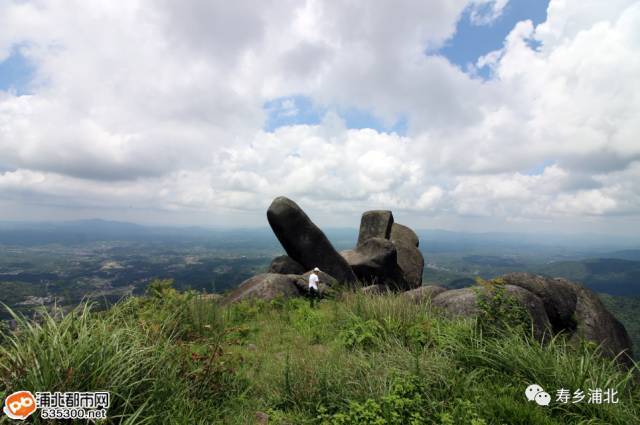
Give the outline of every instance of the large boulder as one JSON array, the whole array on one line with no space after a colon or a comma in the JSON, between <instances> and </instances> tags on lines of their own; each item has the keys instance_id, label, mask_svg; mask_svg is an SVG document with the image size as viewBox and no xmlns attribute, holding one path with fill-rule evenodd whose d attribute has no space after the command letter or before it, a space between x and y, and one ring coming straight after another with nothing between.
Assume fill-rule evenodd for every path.
<instances>
[{"instance_id":1,"label":"large boulder","mask_svg":"<svg viewBox=\"0 0 640 425\"><path fill-rule=\"evenodd\" d=\"M372 284L374 285L370 285L362 287L361 290L364 294L373 295L381 295L386 294L390 290L386 285L380 284Z\"/></svg>"},{"instance_id":2,"label":"large boulder","mask_svg":"<svg viewBox=\"0 0 640 425\"><path fill-rule=\"evenodd\" d=\"M608 311L599 298L596 293L578 284L562 278L553 278L523 273L511 273L501 278L504 282L524 288L535 294L542 300L555 332L566 332L574 342L578 342L582 339L590 341L600 346L603 354L613 357L620 355L618 359L625 364L631 364L632 352L632 343L624 326Z\"/></svg>"},{"instance_id":3,"label":"large boulder","mask_svg":"<svg viewBox=\"0 0 640 425\"><path fill-rule=\"evenodd\" d=\"M554 332L567 331L573 331L576 327L576 323L574 315L576 308L577 298L576 285L569 282L563 279L553 279L527 273L510 273L500 278L507 284L518 286L528 290L538 296L542 301L553 328Z\"/></svg>"},{"instance_id":4,"label":"large boulder","mask_svg":"<svg viewBox=\"0 0 640 425\"><path fill-rule=\"evenodd\" d=\"M268 273L287 274L303 274L305 271L304 267L290 257L286 255L275 257L272 261L269 268Z\"/></svg>"},{"instance_id":5,"label":"large boulder","mask_svg":"<svg viewBox=\"0 0 640 425\"><path fill-rule=\"evenodd\" d=\"M391 211L381 210L371 210L373 211L368 211L362 214L357 245L359 246L369 239L374 237L376 238L389 239L393 222L393 216Z\"/></svg>"},{"instance_id":6,"label":"large boulder","mask_svg":"<svg viewBox=\"0 0 640 425\"><path fill-rule=\"evenodd\" d=\"M267 212L267 218L272 229L285 250L289 256L308 270L318 267L343 283L352 283L356 281L356 277L344 258L336 251L322 231L314 224L303 210L293 201L285 197L277 197L272 203Z\"/></svg>"},{"instance_id":7,"label":"large boulder","mask_svg":"<svg viewBox=\"0 0 640 425\"><path fill-rule=\"evenodd\" d=\"M332 290L338 285L338 281L327 273L321 271L316 273L319 279L318 286L319 295L324 296L333 292ZM303 274L304 275L295 276L295 284L296 286L302 294L306 294L308 290L309 277L313 271L310 271Z\"/></svg>"},{"instance_id":8,"label":"large boulder","mask_svg":"<svg viewBox=\"0 0 640 425\"><path fill-rule=\"evenodd\" d=\"M587 288L577 285L576 291L577 295L577 300L575 314L577 325L576 330L573 336L574 341L578 341L583 338L600 346L602 353L608 356L613 357L619 356L618 360L624 364L632 365L633 352L632 351L632 342L625 328L605 307L596 293Z\"/></svg>"},{"instance_id":9,"label":"large boulder","mask_svg":"<svg viewBox=\"0 0 640 425\"><path fill-rule=\"evenodd\" d=\"M238 287L225 298L224 304L228 304L244 300L251 299L272 300L278 298L290 298L302 295L296 283L299 276L267 273L254 276L240 284Z\"/></svg>"},{"instance_id":10,"label":"large boulder","mask_svg":"<svg viewBox=\"0 0 640 425\"><path fill-rule=\"evenodd\" d=\"M397 249L397 262L403 273L405 279L408 284L409 288L419 288L422 284L422 276L424 268L424 257L418 248L419 242L418 236L413 230L406 226L397 223L393 223L390 234L390 239L395 245Z\"/></svg>"},{"instance_id":11,"label":"large boulder","mask_svg":"<svg viewBox=\"0 0 640 425\"><path fill-rule=\"evenodd\" d=\"M419 246L419 239L416 233L410 228L401 224L393 222L390 234L390 240L397 244L400 244L417 247Z\"/></svg>"},{"instance_id":12,"label":"large boulder","mask_svg":"<svg viewBox=\"0 0 640 425\"><path fill-rule=\"evenodd\" d=\"M397 257L397 263L404 277L404 279L407 283L408 288L419 288L422 284L422 278L424 267L424 258L419 249L414 246L405 245L400 243L396 243Z\"/></svg>"},{"instance_id":13,"label":"large boulder","mask_svg":"<svg viewBox=\"0 0 640 425\"><path fill-rule=\"evenodd\" d=\"M431 306L442 310L449 316L476 317L480 312L480 307L478 300L480 295L492 296L491 291L495 290L480 286L476 286L461 289L444 291L431 299ZM506 295L514 300L526 310L531 319L536 337L542 339L545 335L551 331L551 325L543 304L541 300L536 295L525 289L517 286L509 285L500 285L504 290Z\"/></svg>"},{"instance_id":14,"label":"large boulder","mask_svg":"<svg viewBox=\"0 0 640 425\"><path fill-rule=\"evenodd\" d=\"M407 284L397 263L397 253L395 245L389 240L377 237L373 237L368 239L354 249L341 252L341 254L345 259L354 272L357 278L363 282L378 284L384 284L395 289L406 289Z\"/></svg>"},{"instance_id":15,"label":"large boulder","mask_svg":"<svg viewBox=\"0 0 640 425\"><path fill-rule=\"evenodd\" d=\"M431 299L444 292L448 289L435 285L425 285L402 293L402 297L409 301L417 304L421 304L426 303L431 301Z\"/></svg>"}]
</instances>

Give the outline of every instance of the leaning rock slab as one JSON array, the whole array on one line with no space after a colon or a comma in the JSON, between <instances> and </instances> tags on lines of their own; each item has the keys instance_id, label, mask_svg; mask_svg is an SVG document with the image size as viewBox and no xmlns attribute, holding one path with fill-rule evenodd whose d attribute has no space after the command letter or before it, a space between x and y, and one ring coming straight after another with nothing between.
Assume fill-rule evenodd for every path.
<instances>
[{"instance_id":1,"label":"leaning rock slab","mask_svg":"<svg viewBox=\"0 0 640 425\"><path fill-rule=\"evenodd\" d=\"M267 212L267 218L272 229L285 250L290 257L308 270L318 267L343 283L353 283L356 279L354 274L344 258L336 251L322 231L314 224L303 210L293 201L285 197L277 197L272 203Z\"/></svg>"},{"instance_id":2,"label":"leaning rock slab","mask_svg":"<svg viewBox=\"0 0 640 425\"><path fill-rule=\"evenodd\" d=\"M269 273L288 274L303 274L305 271L304 267L290 257L286 255L282 255L277 257L273 259L271 263L268 271Z\"/></svg>"},{"instance_id":3,"label":"leaning rock slab","mask_svg":"<svg viewBox=\"0 0 640 425\"><path fill-rule=\"evenodd\" d=\"M293 275L285 275L279 274L265 273L254 276L240 284L238 287L225 298L224 304L228 304L250 299L272 300L278 298L289 298L296 297L301 295L296 283L299 276Z\"/></svg>"},{"instance_id":4,"label":"leaning rock slab","mask_svg":"<svg viewBox=\"0 0 640 425\"><path fill-rule=\"evenodd\" d=\"M393 216L391 211L381 210L371 210L373 211L368 211L362 214L357 245L359 246L369 239L376 237L376 238L389 239L393 222Z\"/></svg>"},{"instance_id":5,"label":"leaning rock slab","mask_svg":"<svg viewBox=\"0 0 640 425\"><path fill-rule=\"evenodd\" d=\"M479 286L446 291L434 297L431 302L431 306L443 310L448 316L476 317L480 311L478 303L478 296L489 293L487 289ZM509 285L503 285L505 292L525 308L531 318L535 334L537 338L542 339L546 333L551 332L551 325L541 300L535 295L527 290L517 286Z\"/></svg>"}]
</instances>

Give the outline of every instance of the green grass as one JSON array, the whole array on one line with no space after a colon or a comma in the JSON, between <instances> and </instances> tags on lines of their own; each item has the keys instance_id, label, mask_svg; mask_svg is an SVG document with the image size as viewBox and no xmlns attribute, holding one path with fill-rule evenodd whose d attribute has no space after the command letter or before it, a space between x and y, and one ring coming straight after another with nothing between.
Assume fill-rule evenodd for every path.
<instances>
[{"instance_id":1,"label":"green grass","mask_svg":"<svg viewBox=\"0 0 640 425\"><path fill-rule=\"evenodd\" d=\"M509 329L488 333L471 320L447 320L423 305L410 304L396 295L370 296L345 292L313 309L303 299L251 302L222 307L201 296L178 293L162 282L151 289L147 297L127 299L106 312L94 312L86 305L57 321L45 314L33 322L18 318L18 328L12 333L4 333L0 348L0 394L25 389L33 391L112 391L112 403L108 423L165 424L254 424L256 412L267 412L271 424L629 424L638 423L640 392L635 369L624 371L611 361L602 359L590 344L572 348L560 336L543 346L521 330ZM613 405L558 404L542 407L526 401L523 390L531 383L537 383L555 396L555 389L615 388L621 403Z\"/></svg>"}]
</instances>

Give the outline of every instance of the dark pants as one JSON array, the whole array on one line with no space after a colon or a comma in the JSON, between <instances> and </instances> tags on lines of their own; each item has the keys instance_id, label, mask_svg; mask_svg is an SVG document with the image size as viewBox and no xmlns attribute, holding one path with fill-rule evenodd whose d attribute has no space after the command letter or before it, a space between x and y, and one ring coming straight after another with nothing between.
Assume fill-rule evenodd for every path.
<instances>
[{"instance_id":1,"label":"dark pants","mask_svg":"<svg viewBox=\"0 0 640 425\"><path fill-rule=\"evenodd\" d=\"M311 308L312 306L313 308L318 301L319 299L319 291L312 287L308 287L308 296Z\"/></svg>"}]
</instances>

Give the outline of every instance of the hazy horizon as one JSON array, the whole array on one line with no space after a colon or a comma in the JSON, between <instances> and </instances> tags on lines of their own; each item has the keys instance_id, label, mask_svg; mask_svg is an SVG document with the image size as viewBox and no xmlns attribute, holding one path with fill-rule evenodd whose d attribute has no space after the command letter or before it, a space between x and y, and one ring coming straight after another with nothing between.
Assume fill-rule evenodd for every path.
<instances>
[{"instance_id":1,"label":"hazy horizon","mask_svg":"<svg viewBox=\"0 0 640 425\"><path fill-rule=\"evenodd\" d=\"M428 247L429 241L469 241L476 243L496 244L496 242L524 246L538 246L547 245L571 247L576 248L581 246L586 250L600 249L609 250L640 250L640 241L632 235L621 235L592 232L537 232L520 229L516 231L497 230L493 231L462 231L458 229L428 228L413 228ZM277 241L266 219L264 225L241 226L183 225L140 223L125 221L106 220L99 218L90 218L77 220L14 221L10 220L0 220L0 243L3 242L3 232L29 231L29 238L40 233L47 234L52 230L69 230L93 236L95 240L100 240L100 235L106 236L111 231L117 237L123 236L123 231L137 231L153 233L157 236L167 235L180 236L194 236L196 232L213 232L209 234L197 233L200 237L204 236L213 237L221 233L245 232L272 236L274 241ZM350 233L355 242L359 226L330 226L320 226L330 239ZM133 233L130 238L135 239L141 234Z\"/></svg>"}]
</instances>

